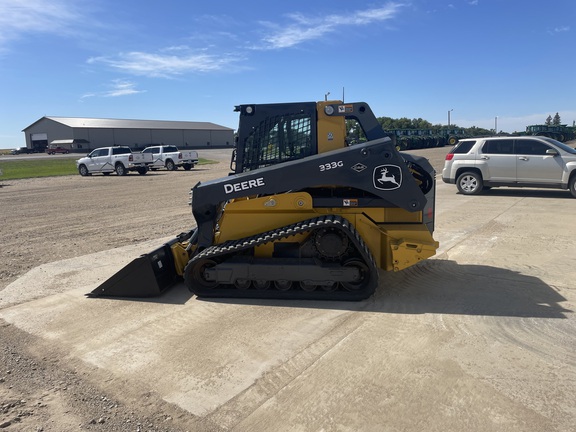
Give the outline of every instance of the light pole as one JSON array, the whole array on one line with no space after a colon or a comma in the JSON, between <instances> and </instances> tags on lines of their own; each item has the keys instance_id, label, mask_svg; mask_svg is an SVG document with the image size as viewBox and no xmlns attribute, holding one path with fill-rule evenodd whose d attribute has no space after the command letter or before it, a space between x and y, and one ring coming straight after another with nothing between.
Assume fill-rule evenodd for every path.
<instances>
[{"instance_id":1,"label":"light pole","mask_svg":"<svg viewBox=\"0 0 576 432\"><path fill-rule=\"evenodd\" d=\"M329 94L330 96L330 92L327 92L325 95L325 101L329 100L328 99Z\"/></svg>"},{"instance_id":2,"label":"light pole","mask_svg":"<svg viewBox=\"0 0 576 432\"><path fill-rule=\"evenodd\" d=\"M495 134L498 135L498 129L497 131L498 127L497 126L498 116L496 116L495 119Z\"/></svg>"},{"instance_id":3,"label":"light pole","mask_svg":"<svg viewBox=\"0 0 576 432\"><path fill-rule=\"evenodd\" d=\"M448 109L448 127L450 127L451 121L450 119L451 113L453 110L454 109L450 109L449 111Z\"/></svg>"}]
</instances>

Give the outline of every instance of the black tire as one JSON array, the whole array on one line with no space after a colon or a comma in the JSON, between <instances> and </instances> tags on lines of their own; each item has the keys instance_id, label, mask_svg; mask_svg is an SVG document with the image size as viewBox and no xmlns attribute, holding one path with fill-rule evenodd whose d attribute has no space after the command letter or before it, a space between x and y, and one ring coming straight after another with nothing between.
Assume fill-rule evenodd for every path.
<instances>
[{"instance_id":1,"label":"black tire","mask_svg":"<svg viewBox=\"0 0 576 432\"><path fill-rule=\"evenodd\" d=\"M569 181L569 188L570 192L575 199L576 197L576 174L573 174Z\"/></svg>"},{"instance_id":2,"label":"black tire","mask_svg":"<svg viewBox=\"0 0 576 432\"><path fill-rule=\"evenodd\" d=\"M88 176L89 174L89 172L86 166L82 164L78 168L79 174L82 176Z\"/></svg>"},{"instance_id":3,"label":"black tire","mask_svg":"<svg viewBox=\"0 0 576 432\"><path fill-rule=\"evenodd\" d=\"M118 176L123 176L127 175L127 171L123 164L122 163L118 163L115 167L115 171Z\"/></svg>"},{"instance_id":4,"label":"black tire","mask_svg":"<svg viewBox=\"0 0 576 432\"><path fill-rule=\"evenodd\" d=\"M146 167L142 167L144 168L138 168L137 172L141 175L145 175L148 171L148 168Z\"/></svg>"},{"instance_id":5,"label":"black tire","mask_svg":"<svg viewBox=\"0 0 576 432\"><path fill-rule=\"evenodd\" d=\"M461 174L458 178L456 182L457 187L459 192L465 195L476 195L481 193L483 189L483 181L481 175L477 172L469 171Z\"/></svg>"},{"instance_id":6,"label":"black tire","mask_svg":"<svg viewBox=\"0 0 576 432\"><path fill-rule=\"evenodd\" d=\"M188 171L192 169L195 166L192 164L184 164L183 166L184 170Z\"/></svg>"},{"instance_id":7,"label":"black tire","mask_svg":"<svg viewBox=\"0 0 576 432\"><path fill-rule=\"evenodd\" d=\"M176 166L172 160L167 160L165 164L166 168L168 171L172 171L176 170L177 167Z\"/></svg>"}]
</instances>

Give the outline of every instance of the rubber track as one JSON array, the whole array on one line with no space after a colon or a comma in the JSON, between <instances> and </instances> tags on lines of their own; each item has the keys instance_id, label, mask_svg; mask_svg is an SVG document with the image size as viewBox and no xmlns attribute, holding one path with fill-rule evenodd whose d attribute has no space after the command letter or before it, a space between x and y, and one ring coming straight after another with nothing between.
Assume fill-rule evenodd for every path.
<instances>
[{"instance_id":1,"label":"rubber track","mask_svg":"<svg viewBox=\"0 0 576 432\"><path fill-rule=\"evenodd\" d=\"M285 291L278 290L271 286L268 290L246 289L242 290L230 285L225 285L226 288L208 288L200 287L190 281L186 280L186 284L191 291L200 297L224 297L294 299L336 300L355 301L365 299L373 294L378 283L378 270L371 252L353 225L346 219L337 215L327 215L314 218L241 239L226 242L206 248L191 259L185 268L185 275L189 274L188 270L199 260L212 259L225 255L232 254L270 242L281 240L297 234L322 228L334 227L345 232L359 253L364 262L369 268L369 283L361 290L350 291L339 289L332 291L325 291L320 288L313 291L305 291L298 287Z\"/></svg>"}]
</instances>

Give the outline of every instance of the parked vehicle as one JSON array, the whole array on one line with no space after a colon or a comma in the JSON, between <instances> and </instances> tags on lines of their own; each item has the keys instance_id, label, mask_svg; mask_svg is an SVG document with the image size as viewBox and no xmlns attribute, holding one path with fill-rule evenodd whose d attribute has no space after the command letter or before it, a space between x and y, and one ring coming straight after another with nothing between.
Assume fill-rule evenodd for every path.
<instances>
[{"instance_id":1,"label":"parked vehicle","mask_svg":"<svg viewBox=\"0 0 576 432\"><path fill-rule=\"evenodd\" d=\"M32 149L30 149L27 147L18 147L16 148L11 150L10 153L13 155L24 154L28 154L33 153Z\"/></svg>"},{"instance_id":2,"label":"parked vehicle","mask_svg":"<svg viewBox=\"0 0 576 432\"><path fill-rule=\"evenodd\" d=\"M460 140L458 144L447 154L441 179L446 183L456 184L460 193L467 195L479 194L484 189L501 186L518 187L535 187L565 189L569 189L572 195L576 198L576 150L556 140L545 137L509 137L492 137Z\"/></svg>"},{"instance_id":3,"label":"parked vehicle","mask_svg":"<svg viewBox=\"0 0 576 432\"><path fill-rule=\"evenodd\" d=\"M531 125L526 127L526 135L531 135L542 136L552 138L562 142L566 142L572 140L576 138L576 130L573 126L563 125Z\"/></svg>"},{"instance_id":4,"label":"parked vehicle","mask_svg":"<svg viewBox=\"0 0 576 432\"><path fill-rule=\"evenodd\" d=\"M158 146L151 146L146 148L141 152L144 154L151 154L153 157L153 162L149 168L154 169L165 168L170 171L175 170L179 167L183 167L186 171L192 169L198 162L198 153L192 150L180 151L175 145L162 145Z\"/></svg>"},{"instance_id":5,"label":"parked vehicle","mask_svg":"<svg viewBox=\"0 0 576 432\"><path fill-rule=\"evenodd\" d=\"M320 101L236 106L235 111L241 113L238 134L230 165L233 171L221 178L198 182L190 192L192 213L196 221L190 230L179 235L153 251L134 260L93 290L88 296L150 297L160 295L180 279L198 297L223 297L344 301L361 300L370 297L378 286L381 271L400 271L433 256L439 245L433 238L435 190L434 171L430 163L423 157L398 152L379 124L370 107L363 102ZM346 121L355 121L365 133L367 141L361 144L349 145L346 135Z\"/></svg>"},{"instance_id":6,"label":"parked vehicle","mask_svg":"<svg viewBox=\"0 0 576 432\"><path fill-rule=\"evenodd\" d=\"M53 155L57 153L62 154L67 154L71 151L68 149L63 147L57 146L50 146L46 148L46 153L50 155Z\"/></svg>"},{"instance_id":7,"label":"parked vehicle","mask_svg":"<svg viewBox=\"0 0 576 432\"><path fill-rule=\"evenodd\" d=\"M95 173L100 173L107 175L113 172L120 176L126 175L129 171L136 171L141 175L147 174L148 167L153 161L152 154L133 153L129 147L114 146L116 147L107 147L95 149L85 157L76 161L78 171L81 176L86 176Z\"/></svg>"}]
</instances>

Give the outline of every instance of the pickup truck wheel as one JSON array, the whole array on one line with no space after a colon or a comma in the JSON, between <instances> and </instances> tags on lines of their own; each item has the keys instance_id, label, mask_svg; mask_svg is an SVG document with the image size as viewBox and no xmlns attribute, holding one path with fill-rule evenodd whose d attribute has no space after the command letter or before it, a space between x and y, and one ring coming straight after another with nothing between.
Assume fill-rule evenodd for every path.
<instances>
[{"instance_id":1,"label":"pickup truck wheel","mask_svg":"<svg viewBox=\"0 0 576 432\"><path fill-rule=\"evenodd\" d=\"M460 193L467 195L476 195L481 193L483 189L483 183L481 175L479 173L470 171L471 172L465 172L460 175L456 181L456 185Z\"/></svg>"},{"instance_id":2,"label":"pickup truck wheel","mask_svg":"<svg viewBox=\"0 0 576 432\"><path fill-rule=\"evenodd\" d=\"M145 175L148 171L148 168L146 167L142 168L138 168L137 172L141 175Z\"/></svg>"},{"instance_id":3,"label":"pickup truck wheel","mask_svg":"<svg viewBox=\"0 0 576 432\"><path fill-rule=\"evenodd\" d=\"M78 169L80 175L83 176L88 176L89 174L89 172L86 166L84 165L80 165Z\"/></svg>"},{"instance_id":4,"label":"pickup truck wheel","mask_svg":"<svg viewBox=\"0 0 576 432\"><path fill-rule=\"evenodd\" d=\"M183 166L184 170L188 171L192 169L195 166L192 164L184 164Z\"/></svg>"},{"instance_id":5,"label":"pickup truck wheel","mask_svg":"<svg viewBox=\"0 0 576 432\"><path fill-rule=\"evenodd\" d=\"M576 197L576 174L573 174L570 180L569 181L569 188L570 192L575 199Z\"/></svg>"},{"instance_id":6,"label":"pickup truck wheel","mask_svg":"<svg viewBox=\"0 0 576 432\"><path fill-rule=\"evenodd\" d=\"M172 160L167 160L165 164L167 170L172 171L174 171L176 168L176 166Z\"/></svg>"},{"instance_id":7,"label":"pickup truck wheel","mask_svg":"<svg viewBox=\"0 0 576 432\"><path fill-rule=\"evenodd\" d=\"M125 168L123 164L119 163L115 166L115 171L118 176L123 176L127 174L127 170Z\"/></svg>"}]
</instances>

